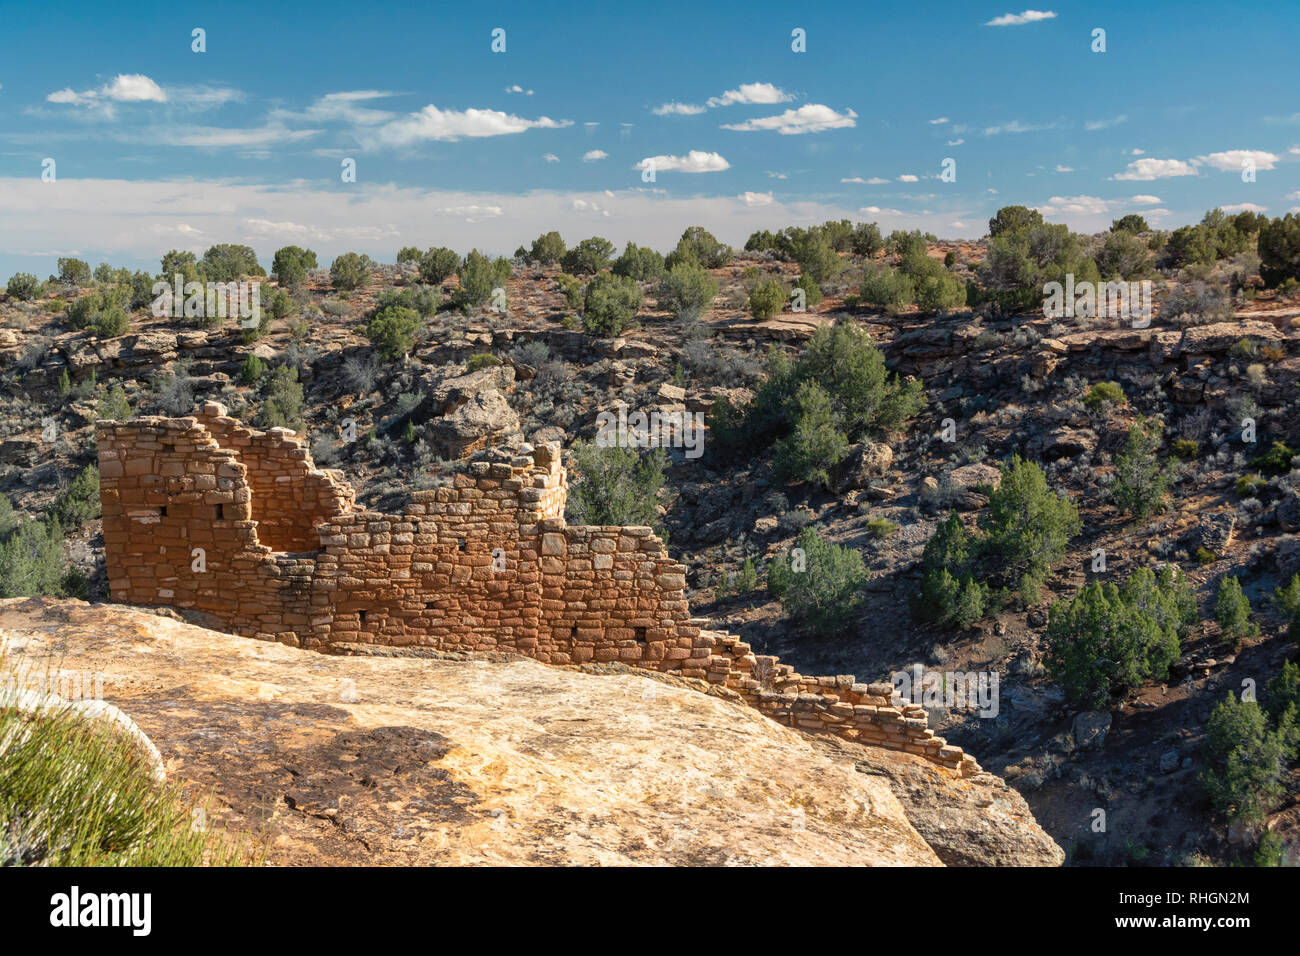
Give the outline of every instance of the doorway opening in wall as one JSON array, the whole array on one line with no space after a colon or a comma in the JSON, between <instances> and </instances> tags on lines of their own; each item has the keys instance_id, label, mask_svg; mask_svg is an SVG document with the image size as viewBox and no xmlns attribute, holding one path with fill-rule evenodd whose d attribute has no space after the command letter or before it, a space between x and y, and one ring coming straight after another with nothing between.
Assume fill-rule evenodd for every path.
<instances>
[{"instance_id":1,"label":"doorway opening in wall","mask_svg":"<svg viewBox=\"0 0 1300 956\"><path fill-rule=\"evenodd\" d=\"M359 617L360 623L364 625L366 622L367 617L367 613L364 609L359 611Z\"/></svg>"},{"instance_id":2,"label":"doorway opening in wall","mask_svg":"<svg viewBox=\"0 0 1300 956\"><path fill-rule=\"evenodd\" d=\"M466 539L460 537L457 541L457 547L458 551L464 552L466 549Z\"/></svg>"},{"instance_id":3,"label":"doorway opening in wall","mask_svg":"<svg viewBox=\"0 0 1300 956\"><path fill-rule=\"evenodd\" d=\"M635 639L638 643L642 644L646 643L647 638L646 633L646 628L642 626L634 628Z\"/></svg>"},{"instance_id":4,"label":"doorway opening in wall","mask_svg":"<svg viewBox=\"0 0 1300 956\"><path fill-rule=\"evenodd\" d=\"M224 520L224 504L219 504L215 507L217 507L217 520Z\"/></svg>"},{"instance_id":5,"label":"doorway opening in wall","mask_svg":"<svg viewBox=\"0 0 1300 956\"><path fill-rule=\"evenodd\" d=\"M163 518L167 517L167 506L159 506L159 517Z\"/></svg>"}]
</instances>

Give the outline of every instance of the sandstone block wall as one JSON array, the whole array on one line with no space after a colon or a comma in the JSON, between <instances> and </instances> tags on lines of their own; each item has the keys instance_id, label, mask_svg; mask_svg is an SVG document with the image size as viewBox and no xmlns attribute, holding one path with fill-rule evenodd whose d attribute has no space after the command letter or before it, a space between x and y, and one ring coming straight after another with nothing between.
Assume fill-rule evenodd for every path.
<instances>
[{"instance_id":1,"label":"sandstone block wall","mask_svg":"<svg viewBox=\"0 0 1300 956\"><path fill-rule=\"evenodd\" d=\"M966 775L979 771L975 761L928 730L923 709L894 699L892 685L861 685L851 677L808 677L691 617L685 594L687 569L670 557L651 528L569 526L563 516L568 484L558 445L520 446L515 457L474 462L448 486L415 493L401 516L356 510L351 488L335 473L314 468L303 442L283 428L263 433L243 426L212 402L193 417L97 422L107 569L113 598L126 603L179 606L208 614L236 633L329 652L370 644L473 651L505 650L557 664L616 661L725 685L774 720L790 726L916 753Z\"/></svg>"}]
</instances>

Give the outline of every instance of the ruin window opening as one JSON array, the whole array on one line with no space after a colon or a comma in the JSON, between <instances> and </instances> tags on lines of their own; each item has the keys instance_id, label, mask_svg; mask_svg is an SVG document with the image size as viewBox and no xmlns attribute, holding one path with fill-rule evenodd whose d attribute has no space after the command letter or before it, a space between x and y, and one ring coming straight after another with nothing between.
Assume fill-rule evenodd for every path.
<instances>
[{"instance_id":1,"label":"ruin window opening","mask_svg":"<svg viewBox=\"0 0 1300 956\"><path fill-rule=\"evenodd\" d=\"M457 541L457 547L458 551L464 552L466 549L466 539L460 537Z\"/></svg>"},{"instance_id":2,"label":"ruin window opening","mask_svg":"<svg viewBox=\"0 0 1300 956\"><path fill-rule=\"evenodd\" d=\"M647 637L645 627L634 627L635 640L640 644L646 643Z\"/></svg>"},{"instance_id":3,"label":"ruin window opening","mask_svg":"<svg viewBox=\"0 0 1300 956\"><path fill-rule=\"evenodd\" d=\"M159 517L163 518L167 517L167 506L159 506Z\"/></svg>"},{"instance_id":4,"label":"ruin window opening","mask_svg":"<svg viewBox=\"0 0 1300 956\"><path fill-rule=\"evenodd\" d=\"M224 504L217 504L217 520L224 520L225 517L224 512Z\"/></svg>"},{"instance_id":5,"label":"ruin window opening","mask_svg":"<svg viewBox=\"0 0 1300 956\"><path fill-rule=\"evenodd\" d=\"M364 609L359 611L359 617L360 623L364 625L366 623L367 613Z\"/></svg>"}]
</instances>

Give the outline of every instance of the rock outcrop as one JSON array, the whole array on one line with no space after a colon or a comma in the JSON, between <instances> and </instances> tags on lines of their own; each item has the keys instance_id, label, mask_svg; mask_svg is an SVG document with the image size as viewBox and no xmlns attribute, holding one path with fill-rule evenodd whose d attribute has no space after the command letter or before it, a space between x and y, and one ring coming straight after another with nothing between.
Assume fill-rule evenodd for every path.
<instances>
[{"instance_id":1,"label":"rock outcrop","mask_svg":"<svg viewBox=\"0 0 1300 956\"><path fill-rule=\"evenodd\" d=\"M161 751L170 780L182 782L196 797L213 796L222 826L265 836L270 864L628 864L935 865L947 863L1059 863L1059 856L1012 790L996 793L981 775L963 780L914 755L888 752L780 726L702 682L610 665L555 667L512 656L333 657L198 628L161 614L117 606L40 598L0 600L0 622L11 668L56 660L60 668L102 672L104 697L132 718Z\"/></svg>"}]
</instances>

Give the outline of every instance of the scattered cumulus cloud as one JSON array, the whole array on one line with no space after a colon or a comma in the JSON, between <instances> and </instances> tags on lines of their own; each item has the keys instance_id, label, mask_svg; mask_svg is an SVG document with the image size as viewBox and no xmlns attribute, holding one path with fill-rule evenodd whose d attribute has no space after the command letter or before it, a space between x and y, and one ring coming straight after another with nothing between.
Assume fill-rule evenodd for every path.
<instances>
[{"instance_id":1,"label":"scattered cumulus cloud","mask_svg":"<svg viewBox=\"0 0 1300 956\"><path fill-rule=\"evenodd\" d=\"M939 125L949 123L950 121L948 117L944 116L927 121L929 125Z\"/></svg>"},{"instance_id":2,"label":"scattered cumulus cloud","mask_svg":"<svg viewBox=\"0 0 1300 956\"><path fill-rule=\"evenodd\" d=\"M1030 9L1017 14L1009 13L998 16L983 25L996 27L1020 25L1056 18L1057 14L1052 11L1039 11Z\"/></svg>"},{"instance_id":3,"label":"scattered cumulus cloud","mask_svg":"<svg viewBox=\"0 0 1300 956\"><path fill-rule=\"evenodd\" d=\"M369 148L376 146L408 146L425 141L455 141L465 138L478 138L521 133L534 128L555 129L572 125L570 120L557 121L544 116L532 120L497 110L485 109L443 110L430 103L420 111L377 127L372 138L364 144Z\"/></svg>"},{"instance_id":4,"label":"scattered cumulus cloud","mask_svg":"<svg viewBox=\"0 0 1300 956\"><path fill-rule=\"evenodd\" d=\"M737 89L725 91L721 96L709 98L707 105L712 108L729 106L735 104L773 104L792 100L793 96L772 84L760 83L741 84Z\"/></svg>"},{"instance_id":5,"label":"scattered cumulus cloud","mask_svg":"<svg viewBox=\"0 0 1300 956\"><path fill-rule=\"evenodd\" d=\"M504 91L508 94L520 94L528 96L534 95L534 90L530 89L525 89L518 84L514 84L505 88Z\"/></svg>"},{"instance_id":6,"label":"scattered cumulus cloud","mask_svg":"<svg viewBox=\"0 0 1300 956\"><path fill-rule=\"evenodd\" d=\"M598 149L594 149L585 153L582 158L582 162L596 162L608 158L608 154L602 150Z\"/></svg>"},{"instance_id":7,"label":"scattered cumulus cloud","mask_svg":"<svg viewBox=\"0 0 1300 956\"><path fill-rule=\"evenodd\" d=\"M761 193L746 191L738 197L745 205L750 207L771 205L774 201L773 192Z\"/></svg>"},{"instance_id":8,"label":"scattered cumulus cloud","mask_svg":"<svg viewBox=\"0 0 1300 956\"><path fill-rule=\"evenodd\" d=\"M821 132L832 129L855 126L857 114L851 109L842 114L823 104L809 104L795 109L787 110L779 115L754 119L735 124L724 124L721 128L736 131L775 131L783 135L795 135Z\"/></svg>"},{"instance_id":9,"label":"scattered cumulus cloud","mask_svg":"<svg viewBox=\"0 0 1300 956\"><path fill-rule=\"evenodd\" d=\"M1021 133L1048 130L1056 128L1058 124L1055 122L1047 124L1027 124L1016 119L1007 123L986 127L983 131L983 135L987 136L998 135L1005 133Z\"/></svg>"},{"instance_id":10,"label":"scattered cumulus cloud","mask_svg":"<svg viewBox=\"0 0 1300 956\"><path fill-rule=\"evenodd\" d=\"M1239 204L1227 205L1219 207L1226 213L1234 214L1247 211L1258 214L1267 212L1268 207L1248 202Z\"/></svg>"},{"instance_id":11,"label":"scattered cumulus cloud","mask_svg":"<svg viewBox=\"0 0 1300 956\"><path fill-rule=\"evenodd\" d=\"M560 161L558 156L553 153L547 153L542 157L546 162L551 163L557 163Z\"/></svg>"},{"instance_id":12,"label":"scattered cumulus cloud","mask_svg":"<svg viewBox=\"0 0 1300 956\"><path fill-rule=\"evenodd\" d=\"M716 172L730 168L729 162L718 153L695 150L690 150L686 156L663 155L645 158L638 162L634 168L643 170L651 167L657 172L671 171L693 173Z\"/></svg>"},{"instance_id":13,"label":"scattered cumulus cloud","mask_svg":"<svg viewBox=\"0 0 1300 956\"><path fill-rule=\"evenodd\" d=\"M662 105L653 109L652 112L657 115L697 115L706 112L706 107L700 105L694 104L681 103L673 101Z\"/></svg>"},{"instance_id":14,"label":"scattered cumulus cloud","mask_svg":"<svg viewBox=\"0 0 1300 956\"><path fill-rule=\"evenodd\" d=\"M1055 167L1055 171L1059 173L1069 173L1075 171L1073 167L1066 166L1061 164L1059 164Z\"/></svg>"},{"instance_id":15,"label":"scattered cumulus cloud","mask_svg":"<svg viewBox=\"0 0 1300 956\"><path fill-rule=\"evenodd\" d=\"M1267 151L1236 149L1214 153L1196 158L1201 161L1218 170L1238 172L1243 168L1243 162L1251 159L1256 169L1265 171L1272 170L1280 158L1276 155Z\"/></svg>"},{"instance_id":16,"label":"scattered cumulus cloud","mask_svg":"<svg viewBox=\"0 0 1300 956\"><path fill-rule=\"evenodd\" d=\"M964 144L965 142L964 138L959 137L958 139L952 140L947 141L946 145L951 146L958 146Z\"/></svg>"},{"instance_id":17,"label":"scattered cumulus cloud","mask_svg":"<svg viewBox=\"0 0 1300 956\"><path fill-rule=\"evenodd\" d=\"M1173 159L1142 158L1129 163L1125 171L1111 177L1119 181L1147 181L1164 178L1197 175L1194 166L1181 160Z\"/></svg>"}]
</instances>

